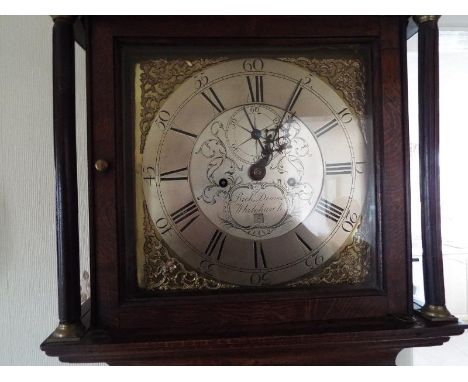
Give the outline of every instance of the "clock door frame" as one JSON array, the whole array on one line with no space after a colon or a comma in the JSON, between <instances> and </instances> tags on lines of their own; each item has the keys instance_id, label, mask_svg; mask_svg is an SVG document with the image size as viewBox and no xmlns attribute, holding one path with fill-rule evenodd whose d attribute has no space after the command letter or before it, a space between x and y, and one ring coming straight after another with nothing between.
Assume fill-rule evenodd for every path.
<instances>
[{"instance_id":1,"label":"clock door frame","mask_svg":"<svg viewBox=\"0 0 468 382\"><path fill-rule=\"evenodd\" d=\"M204 333L258 331L267 332L286 324L294 325L304 322L407 315L412 311L408 176L408 138L405 127L406 111L405 85L406 81L406 17L363 17L357 16L313 17L302 16L280 17L273 16L217 17L87 17L88 115L89 162L93 164L102 158L110 164L106 172L99 172L90 166L90 215L92 295L91 321L93 326L114 331L137 330L159 334L194 335ZM260 290L247 293L223 293L170 295L153 297L139 296L134 289L127 289L134 270L126 249L129 245L125 225L129 213L128 198L124 192L131 163L125 155L123 132L129 116L122 115L122 87L120 51L121 43L144 44L155 42L170 45L209 43L215 40L221 43L235 40L236 44L250 44L254 41L272 45L343 42L367 42L373 46L373 77L374 147L377 214L377 237L381 239L381 287L371 290L349 291L345 294L329 292L317 293L292 289L278 291Z\"/></svg>"}]
</instances>

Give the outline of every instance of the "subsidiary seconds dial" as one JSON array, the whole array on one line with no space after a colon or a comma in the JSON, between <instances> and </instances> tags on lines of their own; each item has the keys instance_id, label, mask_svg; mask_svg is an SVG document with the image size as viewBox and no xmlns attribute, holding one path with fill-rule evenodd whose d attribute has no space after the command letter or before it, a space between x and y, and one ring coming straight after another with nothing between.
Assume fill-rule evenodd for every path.
<instances>
[{"instance_id":1,"label":"subsidiary seconds dial","mask_svg":"<svg viewBox=\"0 0 468 382\"><path fill-rule=\"evenodd\" d=\"M328 83L299 66L279 60L252 58L226 61L210 67L185 81L164 102L150 130L145 146L142 169L145 199L151 217L161 236L177 257L189 267L218 280L238 285L272 285L294 280L312 271L331 258L343 245L358 223L366 199L367 177L365 170L366 147L355 117L349 107Z\"/></svg>"}]
</instances>

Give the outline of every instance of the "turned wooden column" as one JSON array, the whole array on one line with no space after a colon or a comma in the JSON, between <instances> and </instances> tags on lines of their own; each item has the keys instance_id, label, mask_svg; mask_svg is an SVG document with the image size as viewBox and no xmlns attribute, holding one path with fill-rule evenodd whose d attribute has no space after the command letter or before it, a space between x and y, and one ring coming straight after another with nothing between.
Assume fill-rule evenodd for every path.
<instances>
[{"instance_id":1,"label":"turned wooden column","mask_svg":"<svg viewBox=\"0 0 468 382\"><path fill-rule=\"evenodd\" d=\"M418 16L414 19L419 25L418 45L419 97L419 139L420 161L420 189L424 284L425 304L419 312L427 319L438 321L447 321L458 320L445 308L445 297L443 267L440 214L439 148L439 65L438 20L440 16Z\"/></svg>"},{"instance_id":2,"label":"turned wooden column","mask_svg":"<svg viewBox=\"0 0 468 382\"><path fill-rule=\"evenodd\" d=\"M80 280L79 269L78 202L77 179L75 102L75 65L73 23L76 17L66 16L58 16L54 18L53 37L53 116L54 148L56 187L56 224L57 246L58 299L59 324L50 339L78 339L84 331L81 321Z\"/></svg>"}]
</instances>

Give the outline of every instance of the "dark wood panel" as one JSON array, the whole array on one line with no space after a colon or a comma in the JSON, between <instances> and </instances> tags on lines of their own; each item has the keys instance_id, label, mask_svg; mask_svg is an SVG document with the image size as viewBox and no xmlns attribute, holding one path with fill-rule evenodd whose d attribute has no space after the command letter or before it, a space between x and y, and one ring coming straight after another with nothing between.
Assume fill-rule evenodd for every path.
<instances>
[{"instance_id":1,"label":"dark wood panel","mask_svg":"<svg viewBox=\"0 0 468 382\"><path fill-rule=\"evenodd\" d=\"M379 34L379 16L368 16L364 18L360 16L225 16L157 16L152 17L132 16L94 17L93 21L96 25L109 26L114 32L115 36L125 36L142 38L163 37L171 38L176 37L185 37L192 38L196 37L243 38L261 37L260 38L323 37L335 36L340 37L357 37L374 36Z\"/></svg>"},{"instance_id":2,"label":"dark wood panel","mask_svg":"<svg viewBox=\"0 0 468 382\"><path fill-rule=\"evenodd\" d=\"M74 17L55 17L53 31L53 112L54 150L56 187L56 217L57 251L58 297L58 306L60 323L74 323L80 320L80 290L79 257L78 214L78 200L77 177L75 103L75 62L73 28Z\"/></svg>"},{"instance_id":3,"label":"dark wood panel","mask_svg":"<svg viewBox=\"0 0 468 382\"><path fill-rule=\"evenodd\" d=\"M445 295L443 273L442 244L441 231L439 149L439 49L437 20L421 22L419 29L418 42L419 125L420 175L421 227L423 258L424 285L426 305L445 306Z\"/></svg>"},{"instance_id":4,"label":"dark wood panel","mask_svg":"<svg viewBox=\"0 0 468 382\"><path fill-rule=\"evenodd\" d=\"M127 304L120 307L120 328L146 328L158 333L187 334L192 334L209 332L214 333L227 333L244 329L248 327L259 328L273 327L279 324L303 322L314 322L339 318L346 319L383 316L388 313L387 298L383 296L349 297L335 298L308 298L275 300L266 294L255 301L243 301L239 296L233 301L225 297L226 302L216 302L211 298L207 298L206 301L198 304L187 298L179 298L177 302L172 304L163 303L159 304ZM139 312L140 316L136 319L135 312Z\"/></svg>"},{"instance_id":5,"label":"dark wood panel","mask_svg":"<svg viewBox=\"0 0 468 382\"><path fill-rule=\"evenodd\" d=\"M411 304L413 297L413 290L412 271L413 267L411 221L411 195L410 162L410 140L409 123L408 100L408 76L407 72L408 68L407 63L407 39L413 34L414 23L402 18L401 23L402 30L407 30L406 37L402 32L400 39L400 49L401 53L400 62L401 67L402 105L401 121L403 129L403 135L405 158L405 176L406 204L405 208L406 220L407 259L406 257L407 265L406 266L407 278L408 292L407 300L409 303L409 310L412 309Z\"/></svg>"},{"instance_id":6,"label":"dark wood panel","mask_svg":"<svg viewBox=\"0 0 468 382\"><path fill-rule=\"evenodd\" d=\"M405 185L407 170L405 159L405 135L401 117L403 104L402 85L402 71L400 54L404 53L404 47L400 46L401 36L405 31L402 24L384 17L381 22L382 36L381 50L382 80L382 104L383 134L381 138L382 155L381 192L383 257L386 277L385 282L389 297L389 310L400 309L401 314L405 309L408 313L411 306L408 300L408 289L412 287L408 283L407 270L408 243L406 223L407 209L407 195Z\"/></svg>"},{"instance_id":7,"label":"dark wood panel","mask_svg":"<svg viewBox=\"0 0 468 382\"><path fill-rule=\"evenodd\" d=\"M90 101L92 122L89 133L92 137L92 154L90 158L91 166L99 159L105 160L110 164L106 172L98 173L93 167L89 175L93 184L92 207L93 214L90 218L90 228L93 238L93 246L90 253L94 264L94 273L92 289L93 302L92 319L97 325L112 326L118 326L118 307L119 301L118 274L118 246L117 223L115 134L114 118L115 112L114 91L113 56L112 32L109 26L96 27L93 22L89 22L90 34L91 38L88 42L89 62L89 80L92 85Z\"/></svg>"},{"instance_id":8,"label":"dark wood panel","mask_svg":"<svg viewBox=\"0 0 468 382\"><path fill-rule=\"evenodd\" d=\"M278 328L276 332L267 334L261 332L222 337L204 336L180 338L155 337L133 334L129 337L123 336L111 338L100 333L91 331L78 343L44 343L40 346L49 356L59 356L63 362L104 362L117 365L391 365L395 363L395 357L401 349L409 347L441 345L453 335L461 334L467 325L455 324L434 325L422 320L409 323L388 319L386 320L358 320L318 325L310 324L290 325L285 329Z\"/></svg>"}]
</instances>

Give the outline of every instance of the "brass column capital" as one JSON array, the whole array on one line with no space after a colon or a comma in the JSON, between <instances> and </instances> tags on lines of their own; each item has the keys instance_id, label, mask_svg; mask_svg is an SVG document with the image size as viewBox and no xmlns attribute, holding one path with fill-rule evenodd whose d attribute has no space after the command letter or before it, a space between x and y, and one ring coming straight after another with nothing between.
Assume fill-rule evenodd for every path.
<instances>
[{"instance_id":1,"label":"brass column capital","mask_svg":"<svg viewBox=\"0 0 468 382\"><path fill-rule=\"evenodd\" d=\"M413 16L413 18L418 25L422 24L423 23L432 21L433 22L437 22L438 20L441 16L439 15L422 15L418 16Z\"/></svg>"}]
</instances>

